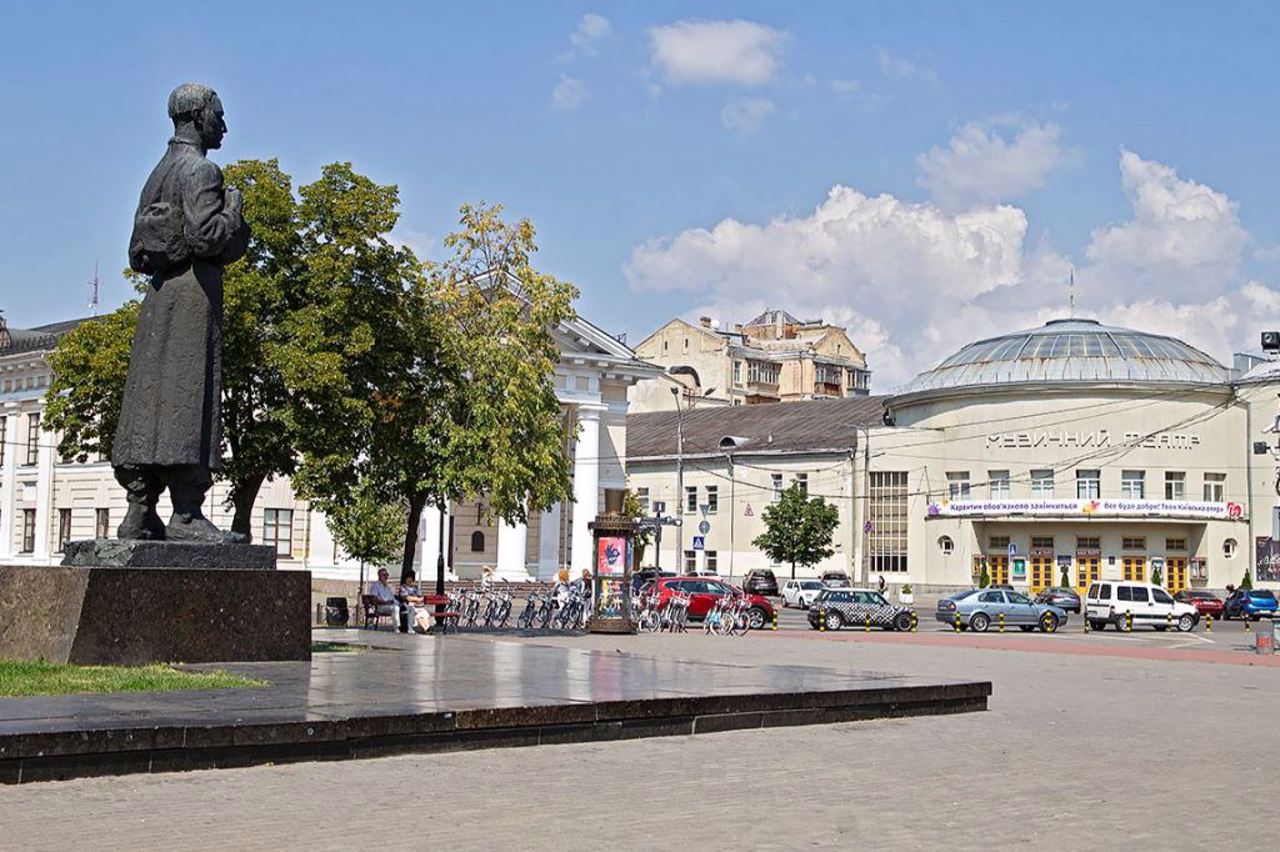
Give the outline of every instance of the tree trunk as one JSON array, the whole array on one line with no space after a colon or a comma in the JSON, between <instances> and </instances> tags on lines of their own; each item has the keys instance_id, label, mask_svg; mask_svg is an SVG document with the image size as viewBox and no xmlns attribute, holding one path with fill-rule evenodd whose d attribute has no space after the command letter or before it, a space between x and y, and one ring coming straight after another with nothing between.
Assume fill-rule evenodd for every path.
<instances>
[{"instance_id":1,"label":"tree trunk","mask_svg":"<svg viewBox=\"0 0 1280 852\"><path fill-rule=\"evenodd\" d=\"M796 570L795 568L796 564L793 560L791 563L791 578L792 580L796 579Z\"/></svg>"},{"instance_id":2,"label":"tree trunk","mask_svg":"<svg viewBox=\"0 0 1280 852\"><path fill-rule=\"evenodd\" d=\"M232 483L232 501L234 512L231 528L232 532L244 534L249 542L253 542L252 529L252 516L253 508L261 487L265 480L265 475L257 474Z\"/></svg>"},{"instance_id":3,"label":"tree trunk","mask_svg":"<svg viewBox=\"0 0 1280 852\"><path fill-rule=\"evenodd\" d=\"M401 582L405 582L408 572L412 570L418 537L418 529L427 498L425 493L410 495L408 506L408 515L404 549L402 560Z\"/></svg>"}]
</instances>

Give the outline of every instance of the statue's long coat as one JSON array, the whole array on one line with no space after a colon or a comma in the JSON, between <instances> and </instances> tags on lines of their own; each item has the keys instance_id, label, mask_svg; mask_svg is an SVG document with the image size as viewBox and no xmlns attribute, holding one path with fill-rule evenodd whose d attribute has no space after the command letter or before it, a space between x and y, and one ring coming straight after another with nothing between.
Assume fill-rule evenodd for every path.
<instances>
[{"instance_id":1,"label":"statue's long coat","mask_svg":"<svg viewBox=\"0 0 1280 852\"><path fill-rule=\"evenodd\" d=\"M215 471L221 467L221 330L223 311L222 268L245 253L250 232L240 213L226 208L222 173L195 142L176 137L142 189L138 213L162 201L181 211L181 233L192 260L154 273L143 302L131 350L128 375L111 461L115 467L154 465L199 465ZM137 215L130 259L135 269L145 267L132 248L140 243L138 229L156 226Z\"/></svg>"}]
</instances>

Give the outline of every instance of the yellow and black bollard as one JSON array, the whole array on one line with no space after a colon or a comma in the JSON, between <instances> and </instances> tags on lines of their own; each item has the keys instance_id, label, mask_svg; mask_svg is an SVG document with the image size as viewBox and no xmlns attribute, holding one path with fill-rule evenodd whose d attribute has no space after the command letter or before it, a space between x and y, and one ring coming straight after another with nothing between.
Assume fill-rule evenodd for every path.
<instances>
[{"instance_id":1,"label":"yellow and black bollard","mask_svg":"<svg viewBox=\"0 0 1280 852\"><path fill-rule=\"evenodd\" d=\"M912 610L911 617L911 623L910 632L914 633L917 632L917 626L918 618L916 613Z\"/></svg>"},{"instance_id":2,"label":"yellow and black bollard","mask_svg":"<svg viewBox=\"0 0 1280 852\"><path fill-rule=\"evenodd\" d=\"M778 617L777 610L775 609L772 616L772 631L778 631Z\"/></svg>"},{"instance_id":3,"label":"yellow and black bollard","mask_svg":"<svg viewBox=\"0 0 1280 852\"><path fill-rule=\"evenodd\" d=\"M1251 633L1251 625L1250 623L1251 619L1246 612L1243 617L1244 625L1244 630L1246 634Z\"/></svg>"},{"instance_id":4,"label":"yellow and black bollard","mask_svg":"<svg viewBox=\"0 0 1280 852\"><path fill-rule=\"evenodd\" d=\"M1086 616L1083 620L1083 632L1087 635L1091 629L1090 624L1090 620L1087 616L1087 610L1085 610Z\"/></svg>"},{"instance_id":5,"label":"yellow and black bollard","mask_svg":"<svg viewBox=\"0 0 1280 852\"><path fill-rule=\"evenodd\" d=\"M871 619L869 613L864 615L864 632L870 632L871 626Z\"/></svg>"},{"instance_id":6,"label":"yellow and black bollard","mask_svg":"<svg viewBox=\"0 0 1280 852\"><path fill-rule=\"evenodd\" d=\"M819 632L825 632L827 628L826 622L827 622L825 609L821 609L819 612Z\"/></svg>"},{"instance_id":7,"label":"yellow and black bollard","mask_svg":"<svg viewBox=\"0 0 1280 852\"><path fill-rule=\"evenodd\" d=\"M1172 616L1171 612L1166 614L1166 630L1172 630Z\"/></svg>"},{"instance_id":8,"label":"yellow and black bollard","mask_svg":"<svg viewBox=\"0 0 1280 852\"><path fill-rule=\"evenodd\" d=\"M1133 615L1131 610L1126 613L1126 632L1132 632L1133 619Z\"/></svg>"},{"instance_id":9,"label":"yellow and black bollard","mask_svg":"<svg viewBox=\"0 0 1280 852\"><path fill-rule=\"evenodd\" d=\"M1002 612L998 613L999 629L999 633L1003 634L1005 631L1005 614Z\"/></svg>"},{"instance_id":10,"label":"yellow and black bollard","mask_svg":"<svg viewBox=\"0 0 1280 852\"><path fill-rule=\"evenodd\" d=\"M958 612L955 617L954 626L954 632L959 633L961 625L961 618Z\"/></svg>"},{"instance_id":11,"label":"yellow and black bollard","mask_svg":"<svg viewBox=\"0 0 1280 852\"><path fill-rule=\"evenodd\" d=\"M1206 614L1206 628L1205 626L1206 633L1211 634L1212 632L1213 619L1211 614Z\"/></svg>"}]
</instances>

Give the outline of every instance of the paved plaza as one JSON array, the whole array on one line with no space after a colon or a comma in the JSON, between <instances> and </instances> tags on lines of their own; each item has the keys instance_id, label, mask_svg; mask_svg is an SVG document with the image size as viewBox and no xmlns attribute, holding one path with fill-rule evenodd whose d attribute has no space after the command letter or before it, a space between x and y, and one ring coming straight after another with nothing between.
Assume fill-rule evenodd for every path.
<instances>
[{"instance_id":1,"label":"paved plaza","mask_svg":"<svg viewBox=\"0 0 1280 852\"><path fill-rule=\"evenodd\" d=\"M0 849L133 848L335 849L370 843L379 848L650 849L674 844L769 849L859 845L890 850L1031 845L1056 849L1103 841L1131 849L1191 849L1220 840L1225 827L1268 807L1272 758L1279 744L1271 718L1280 701L1280 673L1271 667L1159 655L1188 636L1115 637L1103 643L1134 648L1130 656L1091 654L1083 637L917 635L802 632L794 629L736 639L701 636L450 638L447 643L524 643L633 653L656 660L737 666L814 666L835 671L892 671L918 678L991 679L995 689L985 713L602 743L547 746L72 781L0 788ZM1215 631L1223 637L1221 653L1242 663L1256 660ZM1042 653L1040 648L1084 646L1080 653Z\"/></svg>"}]
</instances>

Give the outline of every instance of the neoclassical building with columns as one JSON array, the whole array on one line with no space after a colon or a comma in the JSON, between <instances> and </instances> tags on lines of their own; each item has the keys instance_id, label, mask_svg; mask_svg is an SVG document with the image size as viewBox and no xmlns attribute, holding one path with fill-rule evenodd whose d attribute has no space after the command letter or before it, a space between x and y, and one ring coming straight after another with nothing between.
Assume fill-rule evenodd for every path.
<instances>
[{"instance_id":1,"label":"neoclassical building with columns","mask_svg":"<svg viewBox=\"0 0 1280 852\"><path fill-rule=\"evenodd\" d=\"M633 383L659 375L661 369L640 360L626 345L585 319L574 318L553 331L562 353L553 378L566 426L566 452L572 460L573 501L544 512L533 512L527 525L500 525L486 515L484 498L447 507L443 513L445 558L450 570L463 578L478 577L486 565L509 580L551 576L562 566L579 571L591 565L591 537L586 526L603 504L603 488L625 487L627 390ZM25 329L0 326L0 562L7 564L58 565L67 540L112 536L125 511L125 497L105 459L91 459L83 463L58 458L57 436L43 429L44 394L53 377L46 358L61 336L85 320L76 320ZM294 494L287 477L263 485L252 513L253 541L275 547L281 569L306 569L322 580L356 580L360 567L337 546L323 514ZM415 560L420 575L433 576L441 546L441 511L430 509L424 513ZM230 526L226 483L215 481L205 507L210 519L223 528ZM165 518L170 511L166 494L158 508Z\"/></svg>"}]
</instances>

